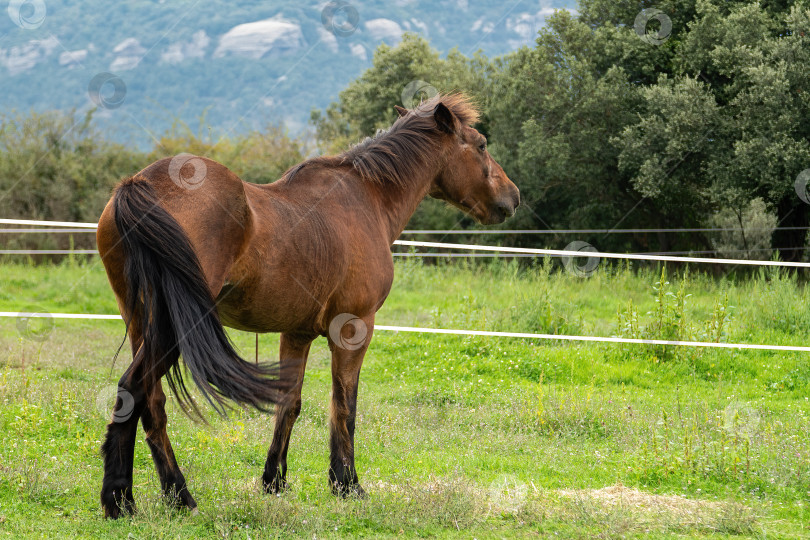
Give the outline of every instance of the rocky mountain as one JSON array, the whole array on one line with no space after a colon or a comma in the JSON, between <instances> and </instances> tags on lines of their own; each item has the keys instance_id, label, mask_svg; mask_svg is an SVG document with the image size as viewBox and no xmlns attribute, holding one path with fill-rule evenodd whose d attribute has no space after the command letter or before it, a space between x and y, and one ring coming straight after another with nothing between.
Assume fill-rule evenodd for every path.
<instances>
[{"instance_id":1,"label":"rocky mountain","mask_svg":"<svg viewBox=\"0 0 810 540\"><path fill-rule=\"evenodd\" d=\"M115 2L96 0L10 0L6 13L0 12L0 112L98 107L97 117L115 139L144 146L178 120L196 128L201 118L221 134L259 128L271 122L283 122L295 133L305 127L311 109L325 107L347 83L369 66L374 51L382 42L394 46L405 32L418 32L444 53L454 47L466 55L479 50L492 57L532 42L545 17L558 8L574 9L575 0L550 0L501 3L467 0L425 0L298 2L278 0L262 2L211 0L130 0Z\"/></svg>"}]
</instances>

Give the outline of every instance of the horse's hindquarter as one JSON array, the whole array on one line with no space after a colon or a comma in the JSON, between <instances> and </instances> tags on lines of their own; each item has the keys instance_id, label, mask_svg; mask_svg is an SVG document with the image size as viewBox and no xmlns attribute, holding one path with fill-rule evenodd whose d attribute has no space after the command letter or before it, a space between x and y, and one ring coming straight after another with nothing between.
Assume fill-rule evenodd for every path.
<instances>
[{"instance_id":1,"label":"horse's hindquarter","mask_svg":"<svg viewBox=\"0 0 810 540\"><path fill-rule=\"evenodd\" d=\"M282 183L263 186L244 184L251 212L251 232L242 255L231 268L218 300L218 309L224 324L244 330L262 332L279 331L324 334L332 317L345 311L361 317L378 310L391 287L393 271L389 247L379 228L365 213L353 211L354 202L346 200L342 191L304 185L289 186Z\"/></svg>"},{"instance_id":2,"label":"horse's hindquarter","mask_svg":"<svg viewBox=\"0 0 810 540\"><path fill-rule=\"evenodd\" d=\"M156 162L139 173L149 179L157 191L162 206L180 223L190 240L214 295L218 293L232 264L240 255L251 227L249 211L241 179L223 165L207 158L194 157L191 165L197 168L204 163L205 177L199 184L191 185L172 177L180 174L169 170L172 159L164 159Z\"/></svg>"},{"instance_id":3,"label":"horse's hindquarter","mask_svg":"<svg viewBox=\"0 0 810 540\"><path fill-rule=\"evenodd\" d=\"M212 294L216 295L220 290L230 267L239 256L244 244L250 224L250 214L241 180L223 165L206 158L195 157L190 165L205 171L205 178L196 185L184 184L180 178L173 178L170 169L172 158L166 158L155 162L133 176L148 182L153 188L160 205L177 221L188 237L197 256ZM99 219L98 246L116 295L121 299L125 291L123 272L125 255L119 237L127 231L118 231L115 224L112 198Z\"/></svg>"}]
</instances>

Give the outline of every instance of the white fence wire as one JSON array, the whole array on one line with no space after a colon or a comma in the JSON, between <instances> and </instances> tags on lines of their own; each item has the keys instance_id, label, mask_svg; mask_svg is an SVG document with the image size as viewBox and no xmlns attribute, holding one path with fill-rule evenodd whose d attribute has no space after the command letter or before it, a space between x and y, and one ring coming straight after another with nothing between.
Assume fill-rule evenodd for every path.
<instances>
[{"instance_id":1,"label":"white fence wire","mask_svg":"<svg viewBox=\"0 0 810 540\"><path fill-rule=\"evenodd\" d=\"M706 348L769 350L774 351L803 352L810 352L810 347L802 346L768 345L736 343L712 342L681 341L611 337L567 335L531 333L428 328L381 325L375 325L374 330L384 331L471 336L514 338L579 342L595 342L629 344L684 346ZM82 319L105 320L121 320L121 315L89 314L79 314L34 312L0 312L0 317L24 318Z\"/></svg>"},{"instance_id":2,"label":"white fence wire","mask_svg":"<svg viewBox=\"0 0 810 540\"><path fill-rule=\"evenodd\" d=\"M413 247L420 247L501 253L541 256L620 259L631 260L689 263L698 263L799 268L810 268L810 263L786 261L735 259L644 254L616 253L581 250L580 251L525 248L437 242L427 242L400 240L395 240L394 245ZM31 220L0 219L0 224L30 225L38 225L52 227L68 227L86 229L94 229L98 225L94 223L44 221ZM1 254L45 254L38 250L31 250L27 253L22 250L0 250ZM72 253L91 253L93 250L79 250ZM53 250L57 251L65 251L69 254L71 250Z\"/></svg>"},{"instance_id":3,"label":"white fence wire","mask_svg":"<svg viewBox=\"0 0 810 540\"><path fill-rule=\"evenodd\" d=\"M809 268L810 263L693 257L679 257L662 255L609 253L605 252L539 249L435 242L398 241L393 244L410 247L422 247L491 252L486 254L470 253L438 253L428 254L400 253L394 255L407 256L425 255L438 256L491 256L505 253L511 256L542 256L605 258L652 261L723 264ZM710 348L767 350L778 351L810 352L810 347L735 343L678 341L597 336L587 336L449 329L441 329L379 325L374 329L384 331L495 337L564 341L683 346ZM0 312L0 317L74 319L121 320L120 315L10 312ZM95 223L87 223L0 219L0 224L72 228L84 231L97 228ZM95 250L36 250L35 253L72 254L95 254ZM24 254L26 250L0 250L0 254Z\"/></svg>"}]
</instances>

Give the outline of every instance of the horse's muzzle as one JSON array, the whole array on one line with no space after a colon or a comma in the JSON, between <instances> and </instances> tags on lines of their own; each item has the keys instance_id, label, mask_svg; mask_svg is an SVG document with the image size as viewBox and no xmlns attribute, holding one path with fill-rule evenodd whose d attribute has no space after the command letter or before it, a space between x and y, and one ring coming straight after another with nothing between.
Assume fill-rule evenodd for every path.
<instances>
[{"instance_id":1,"label":"horse's muzzle","mask_svg":"<svg viewBox=\"0 0 810 540\"><path fill-rule=\"evenodd\" d=\"M519 190L515 187L513 192L506 196L496 201L492 208L490 209L488 223L486 224L498 224L503 222L508 218L513 216L520 202Z\"/></svg>"}]
</instances>

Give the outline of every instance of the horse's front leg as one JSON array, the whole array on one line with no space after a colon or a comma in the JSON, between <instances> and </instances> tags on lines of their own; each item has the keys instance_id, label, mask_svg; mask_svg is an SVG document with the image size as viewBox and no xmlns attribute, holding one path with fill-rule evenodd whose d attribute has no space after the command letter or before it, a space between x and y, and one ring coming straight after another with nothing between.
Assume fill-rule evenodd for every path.
<instances>
[{"instance_id":1,"label":"horse's front leg","mask_svg":"<svg viewBox=\"0 0 810 540\"><path fill-rule=\"evenodd\" d=\"M356 408L360 369L373 332L373 316L362 318L354 318L338 330L330 329L329 343L332 354L332 404L330 424L330 463L329 478L333 493L344 497L352 495L363 497L365 493L360 485L355 466L354 443Z\"/></svg>"},{"instance_id":2,"label":"horse's front leg","mask_svg":"<svg viewBox=\"0 0 810 540\"><path fill-rule=\"evenodd\" d=\"M307 358L311 344L316 336L287 334L283 333L280 340L280 359L281 379L293 381L293 385L285 396L276 406L275 425L273 439L269 449L262 480L265 492L277 493L286 489L287 455L292 428L300 413L302 403L301 394Z\"/></svg>"}]
</instances>

